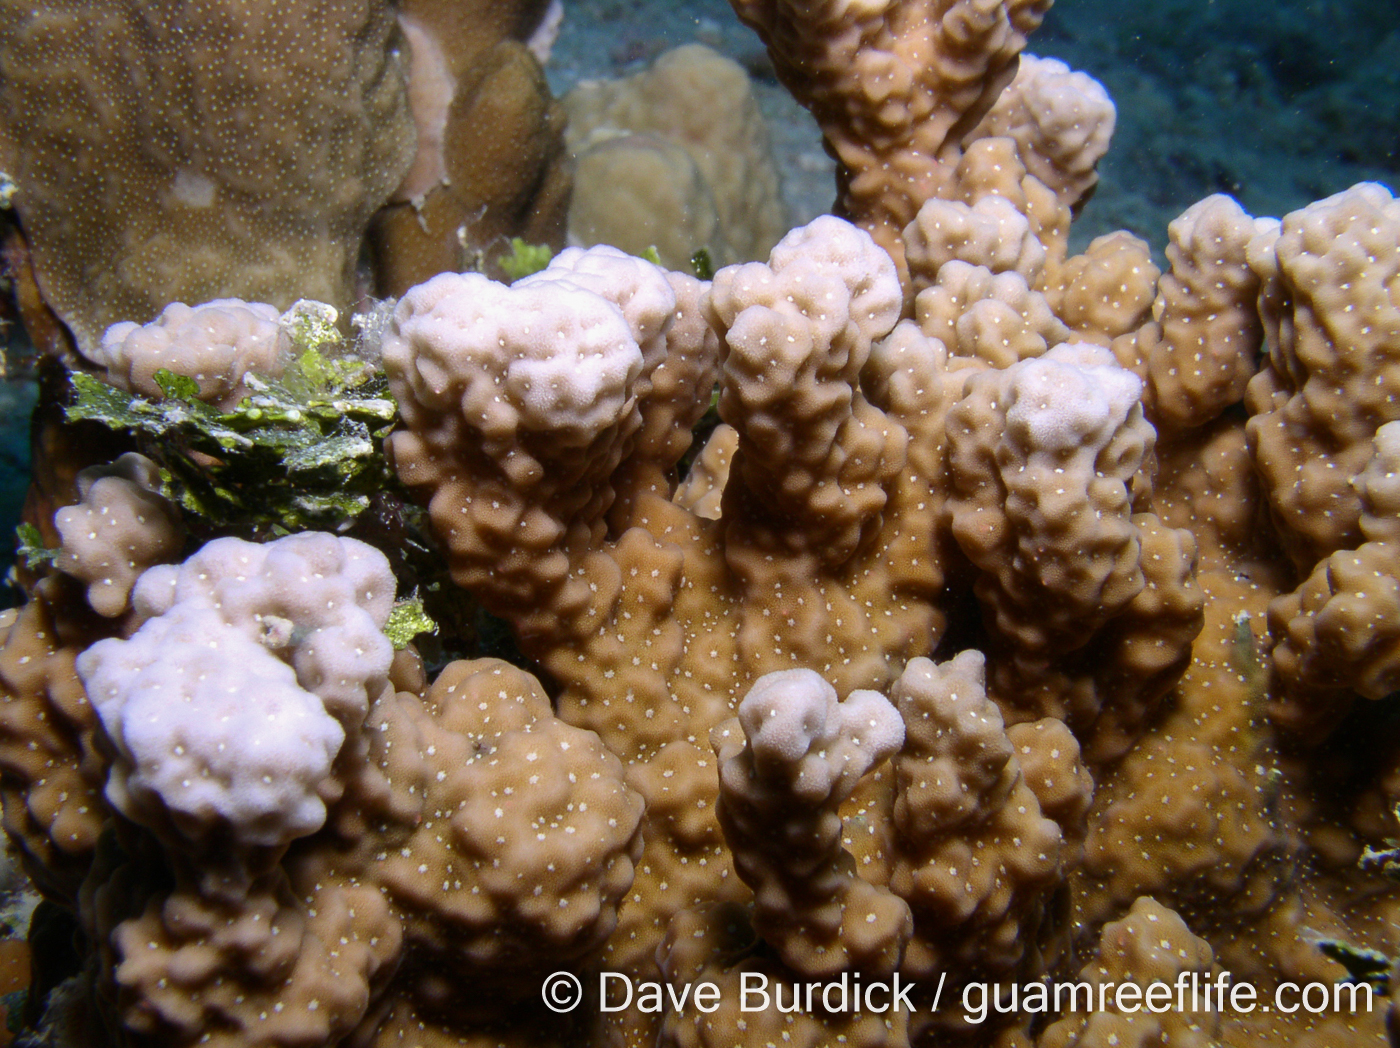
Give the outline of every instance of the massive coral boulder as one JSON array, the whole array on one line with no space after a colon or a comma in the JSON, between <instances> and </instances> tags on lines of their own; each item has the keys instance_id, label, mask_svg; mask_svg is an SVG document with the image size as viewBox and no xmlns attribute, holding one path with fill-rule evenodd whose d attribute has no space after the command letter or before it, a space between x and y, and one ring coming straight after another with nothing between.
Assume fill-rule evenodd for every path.
<instances>
[{"instance_id":1,"label":"massive coral boulder","mask_svg":"<svg viewBox=\"0 0 1400 1048\"><path fill-rule=\"evenodd\" d=\"M697 250L704 247L716 266L762 259L787 230L777 166L754 88L742 66L701 44L688 44L666 52L647 70L622 80L584 81L562 99L569 115L567 139L578 166L570 209L570 242L587 246L603 242L639 255L653 245L663 265L684 270Z\"/></svg>"},{"instance_id":2,"label":"massive coral boulder","mask_svg":"<svg viewBox=\"0 0 1400 1048\"><path fill-rule=\"evenodd\" d=\"M16 202L45 299L71 329L82 352L95 348L109 324L151 320L168 303L238 297L286 306L305 296L346 308L355 300L354 270L368 220L399 183L412 157L413 131L393 13L387 3L298 2L252 5L226 0L183 0L177 3L6 3L0 16L0 56L5 73L0 91L0 156L20 187Z\"/></svg>"}]
</instances>

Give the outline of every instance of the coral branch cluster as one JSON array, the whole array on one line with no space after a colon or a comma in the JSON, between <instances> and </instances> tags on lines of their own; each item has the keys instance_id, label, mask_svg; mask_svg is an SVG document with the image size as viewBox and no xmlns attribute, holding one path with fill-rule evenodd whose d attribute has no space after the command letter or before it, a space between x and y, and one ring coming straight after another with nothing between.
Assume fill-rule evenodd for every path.
<instances>
[{"instance_id":1,"label":"coral branch cluster","mask_svg":"<svg viewBox=\"0 0 1400 1048\"><path fill-rule=\"evenodd\" d=\"M1384 1009L1288 1013L1027 1003L1060 979L1089 989L1230 975L1259 989L1342 976L1319 939L1395 954L1400 893L1357 861L1383 853L1400 791L1400 737L1394 730L1400 619L1400 368L1400 206L1382 186L1362 185L1276 221L1251 217L1224 196L1201 201L1172 224L1165 272L1138 238L1113 233L1070 255L1068 225L1089 192L1114 116L1101 87L1055 64L1016 57L1047 5L1013 0L736 5L767 40L780 76L814 109L842 166L842 209L786 235L767 257L699 279L608 248L570 249L509 287L478 273L441 273L405 291L381 329L365 323L399 414L385 451L395 473L355 534L196 538L149 463L129 457L85 478L55 523L63 544L24 608L5 614L0 668L0 786L6 830L45 897L71 915L93 962L55 995L48 1022L115 1044L324 1045L974 1045L1007 1048L1173 1044L1386 1044ZM185 374L196 395L233 397L272 314L219 301L199 339L183 311L100 338L111 381L137 387L149 363ZM425 661L383 632L407 570L408 498L427 507L420 553L446 562L425 590L463 590L512 628L515 660ZM550 972L576 976L587 992L572 1015L540 988ZM602 972L638 988L633 1007L609 1003ZM451 651L466 614L422 651ZM720 421L689 458L712 398ZM212 338L223 373L204 389ZM745 1011L758 984L770 1006Z\"/></svg>"}]
</instances>

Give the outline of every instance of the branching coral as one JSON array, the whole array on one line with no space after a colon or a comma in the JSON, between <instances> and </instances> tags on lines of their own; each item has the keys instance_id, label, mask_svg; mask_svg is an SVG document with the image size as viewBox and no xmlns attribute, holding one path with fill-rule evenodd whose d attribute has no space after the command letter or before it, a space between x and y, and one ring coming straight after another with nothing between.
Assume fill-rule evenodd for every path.
<instances>
[{"instance_id":1,"label":"branching coral","mask_svg":"<svg viewBox=\"0 0 1400 1048\"><path fill-rule=\"evenodd\" d=\"M976 994L1079 977L1088 989L1232 973L1266 994L1283 980L1334 980L1343 969L1315 943L1344 940L1394 954L1400 894L1355 869L1393 835L1400 766L1395 727L1397 449L1392 278L1400 237L1389 193L1364 185L1273 223L1215 196L1173 222L1164 273L1138 238L1113 233L1071 257L1067 235L1113 118L1102 89L1063 68L1015 59L1042 3L740 6L769 39L780 74L813 104L843 165L843 205L872 232L830 216L787 234L765 261L723 268L708 283L608 249L570 250L508 288L479 274L442 273L406 291L382 333L382 368L402 421L386 445L399 482L423 504L452 580L507 623L539 678L493 658L426 668L383 634L396 583L384 554L357 540L309 532L258 544L220 537L173 564L190 544L148 470L121 462L60 520L64 548L23 609L7 615L0 657L0 786L7 830L43 892L78 916L93 960L73 993L113 1043L254 1045L651 1044L1085 1045L1383 1044L1380 1012L1288 1016L1180 1009L1169 1015L1105 1004L976 1009ZM551 971L632 978L656 1007L606 1008L591 990L574 1020L545 1009L540 982ZM366 535L393 547L413 512L384 479ZM172 321L149 336L183 360L209 348ZM693 429L713 399L722 421L682 478ZM778 1008L824 985L892 995ZM755 1013L739 1006L756 979L774 996ZM131 413L208 407L179 396ZM245 379L235 352L222 397Z\"/></svg>"},{"instance_id":2,"label":"branching coral","mask_svg":"<svg viewBox=\"0 0 1400 1048\"><path fill-rule=\"evenodd\" d=\"M997 3L953 2L859 4L836 0L800 10L765 0L737 0L735 10L765 40L780 80L813 112L839 165L840 210L869 231L904 273L901 235L922 202L935 194L959 155L962 136L983 118L1016 72L1016 57L1050 5L1042 0L1011 0Z\"/></svg>"},{"instance_id":3,"label":"branching coral","mask_svg":"<svg viewBox=\"0 0 1400 1048\"><path fill-rule=\"evenodd\" d=\"M1145 500L1146 479L1139 473L1151 452L1154 433L1140 411L1141 384L1102 348L1065 342L1039 357L973 376L949 417L952 530L963 551L982 572L975 585L995 651L1007 650L1008 661L996 665L993 688L1010 708L1057 716L1074 729L1096 764L1118 758L1130 746L1152 708L1184 668L1199 624L1201 598L1192 581L1196 545L1189 532L1166 529L1154 514L1135 512L1133 502Z\"/></svg>"},{"instance_id":4,"label":"branching coral","mask_svg":"<svg viewBox=\"0 0 1400 1048\"><path fill-rule=\"evenodd\" d=\"M986 697L984 660L975 650L937 666L926 659L913 659L892 690L909 733L896 762L892 889L913 908L917 931L906 958L906 970L924 979L934 979L954 968L957 981L967 981L967 972L1004 976L1015 971L1044 945L1024 942L1024 930L1055 919L1046 911L1062 868L1076 857L1069 845L1079 837L1093 784L1079 761L1078 745L1057 721L1047 720L1007 731L996 705Z\"/></svg>"},{"instance_id":5,"label":"branching coral","mask_svg":"<svg viewBox=\"0 0 1400 1048\"><path fill-rule=\"evenodd\" d=\"M910 329L876 351L871 343L894 322L899 296L892 269L867 239L832 219L788 239L774 265L734 270L714 311L734 310L719 354L726 360L720 411L738 423L738 444L719 522L693 516L667 499L684 441L656 442L645 435L697 418L705 403L700 395L679 416L659 377L699 392L716 366L714 337L693 321L697 288L683 282L678 296L656 267L607 252L566 253L547 270L505 291L467 278L441 278L403 301L386 344L385 361L411 428L394 437L393 453L404 482L431 493L430 511L451 552L454 576L518 625L523 645L565 688L558 702L566 719L594 730L634 768L628 775L654 808L630 920L612 940L612 963L643 971L671 913L705 899L727 863L713 812L718 789L713 764L695 756L710 729L729 717L741 689L764 672L808 665L844 691L890 681L889 653L927 651L934 640L935 610L917 596L937 592L931 472L940 461L937 440L906 456L907 425L931 435L941 399L937 350ZM775 486L785 430L822 456ZM765 365L761 341L793 334L792 355ZM796 510L813 517L810 540L789 526ZM667 770L699 759L707 770L674 777ZM842 463L842 480L823 480L824 462ZM834 272L803 259L813 254L838 261ZM502 296L503 306L482 317L487 295ZM582 401L573 391L584 387L608 393ZM805 296L789 305L786 288Z\"/></svg>"},{"instance_id":6,"label":"branching coral","mask_svg":"<svg viewBox=\"0 0 1400 1048\"><path fill-rule=\"evenodd\" d=\"M130 635L89 645L72 673L71 646L36 661L37 676L8 675L6 710L18 717L35 703L50 703L47 767L14 752L5 762L9 812L32 816L11 826L39 871L63 881L105 958L104 1000L118 1026L161 1043L316 1045L379 1027L389 995L415 1002L420 1021L432 1024L503 1015L482 1002L457 1000L452 979L489 980L506 1004L534 995L541 966L578 958L613 930L618 901L632 879L642 801L595 735L557 721L537 683L517 669L492 660L452 664L429 689L413 657L396 658L381 630L393 600L395 584L383 555L357 541L310 533L259 545L228 538L210 543L182 565L146 571L135 593ZM11 628L45 637L52 628L37 598ZM54 811L53 786L83 815L79 822ZM53 594L64 581L55 575L41 589ZM96 731L106 740L98 753L89 747ZM6 655L24 646L13 632Z\"/></svg>"},{"instance_id":7,"label":"branching coral","mask_svg":"<svg viewBox=\"0 0 1400 1048\"><path fill-rule=\"evenodd\" d=\"M1360 544L1360 497L1351 484L1372 457L1372 439L1380 425L1400 418L1396 363L1400 314L1391 289L1400 267L1400 206L1381 185L1361 185L1285 217L1281 231L1265 234L1250 244L1250 264L1261 278L1260 307L1268 348L1268 362L1249 386L1251 451L1265 482L1280 534L1300 571L1308 569L1322 556Z\"/></svg>"},{"instance_id":8,"label":"branching coral","mask_svg":"<svg viewBox=\"0 0 1400 1048\"><path fill-rule=\"evenodd\" d=\"M759 679L738 706L739 719L714 729L720 767L719 817L739 874L755 893L754 930L775 949L788 967L802 977L832 976L850 968L888 976L897 968L913 924L908 908L898 897L859 878L852 856L840 848L840 805L851 795L863 773L899 749L904 740L904 722L886 699L873 691L856 691L839 703L834 689L811 670L792 670L770 673Z\"/></svg>"}]
</instances>

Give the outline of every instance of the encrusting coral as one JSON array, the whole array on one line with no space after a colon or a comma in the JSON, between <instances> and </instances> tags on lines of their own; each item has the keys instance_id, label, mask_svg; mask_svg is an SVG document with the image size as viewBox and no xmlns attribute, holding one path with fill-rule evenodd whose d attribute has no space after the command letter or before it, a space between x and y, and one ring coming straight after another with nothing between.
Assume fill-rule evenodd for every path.
<instances>
[{"instance_id":1,"label":"encrusting coral","mask_svg":"<svg viewBox=\"0 0 1400 1048\"><path fill-rule=\"evenodd\" d=\"M1359 186L1273 222L1212 196L1172 224L1165 272L1138 238L1112 233L1071 256L1066 232L1086 196L1114 114L1101 88L1064 68L1015 58L1046 3L953 1L899 5L738 6L769 42L780 76L813 105L843 166L842 205L858 225L828 215L783 237L764 261L724 267L707 282L607 248L572 249L508 287L477 273L441 273L405 291L383 328L361 323L399 412L385 452L404 490L421 502L452 581L512 627L523 669L493 658L426 666L385 634L398 585L388 557L359 538L315 532L195 542L143 463L120 459L59 522L64 545L22 609L5 614L0 660L0 785L6 830L49 903L75 915L89 963L51 998L49 1023L119 1045L829 1045L1110 1046L1394 1043L1381 996L1334 997L1343 967L1320 941L1395 955L1400 893L1374 871L1400 797L1400 738L1394 730L1400 589L1400 401L1394 396L1400 208L1382 186ZM1291 982L1328 990L1327 1008L1247 1010L1218 998L1159 1011L1108 991L1213 982L1228 975L1266 999ZM387 481L354 533L392 547L415 511ZM171 355L161 340L162 389L195 389L207 340ZM579 1013L555 1014L549 973L574 974L585 988ZM693 433L713 399L721 422L684 472ZM633 1003L616 1007L602 973L632 979ZM755 984L769 1004L744 1011Z\"/></svg>"}]
</instances>

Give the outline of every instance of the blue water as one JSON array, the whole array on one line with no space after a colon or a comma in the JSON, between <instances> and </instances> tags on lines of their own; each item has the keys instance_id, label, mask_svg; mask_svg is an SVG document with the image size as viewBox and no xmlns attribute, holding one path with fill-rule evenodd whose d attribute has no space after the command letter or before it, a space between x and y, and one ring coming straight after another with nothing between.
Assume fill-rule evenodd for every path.
<instances>
[{"instance_id":1,"label":"blue water","mask_svg":"<svg viewBox=\"0 0 1400 1048\"><path fill-rule=\"evenodd\" d=\"M1124 227L1161 246L1167 221L1212 192L1230 192L1251 214L1279 216L1362 181L1375 180L1400 188L1400 3L1395 0L1287 0L1266 4L1245 0L1158 0L1147 5L1113 0L1058 0L1028 44L1028 52L1058 59L1101 80L1119 108L1113 146L1100 166L1101 186L1077 224L1075 243ZM608 77L634 71L662 49L699 39L756 69L761 48L754 34L737 25L725 0L577 0L570 2L549 74L557 92L584 77Z\"/></svg>"},{"instance_id":2,"label":"blue water","mask_svg":"<svg viewBox=\"0 0 1400 1048\"><path fill-rule=\"evenodd\" d=\"M1118 106L1118 122L1112 147L1100 165L1100 194L1084 211L1083 220L1097 231L1126 227L1158 244L1165 236L1160 222L1212 192L1230 193L1252 214L1279 216L1362 181L1375 180L1400 188L1400 4L1392 0L1287 0L1267 4L1246 0L1166 0L1145 5L1103 0L1063 0L1052 9L1027 50L1059 58L1101 80Z\"/></svg>"}]
</instances>

